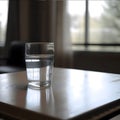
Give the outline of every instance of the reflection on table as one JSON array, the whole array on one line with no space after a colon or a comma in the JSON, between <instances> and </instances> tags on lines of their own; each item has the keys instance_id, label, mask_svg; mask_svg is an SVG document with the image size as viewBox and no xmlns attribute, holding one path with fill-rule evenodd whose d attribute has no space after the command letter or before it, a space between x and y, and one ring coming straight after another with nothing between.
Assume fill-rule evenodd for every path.
<instances>
[{"instance_id":1,"label":"reflection on table","mask_svg":"<svg viewBox=\"0 0 120 120\"><path fill-rule=\"evenodd\" d=\"M55 120L60 119L79 119L83 120L96 118L97 119L103 118L107 116L108 119L111 115L117 114L120 109L120 75L118 74L107 73L90 71L70 69L56 68L54 68L54 73L52 82L52 86L45 89L37 90L32 89L28 87L28 83L26 75L26 71L7 74L1 74L0 77L0 115L11 118L14 120L15 118L20 119L27 119L32 120L32 119L36 120L41 119Z\"/></svg>"}]
</instances>

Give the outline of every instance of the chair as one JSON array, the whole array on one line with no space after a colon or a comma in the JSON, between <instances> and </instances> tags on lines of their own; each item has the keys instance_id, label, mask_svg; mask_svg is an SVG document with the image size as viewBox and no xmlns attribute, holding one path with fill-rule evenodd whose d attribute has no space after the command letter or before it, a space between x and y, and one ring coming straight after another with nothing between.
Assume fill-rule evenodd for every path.
<instances>
[{"instance_id":1,"label":"chair","mask_svg":"<svg viewBox=\"0 0 120 120\"><path fill-rule=\"evenodd\" d=\"M1 66L0 67L0 73L6 73L15 72L23 70L25 70L25 43L23 42L19 42L15 41L11 43L10 48L8 54L8 58L6 64L7 65Z\"/></svg>"}]
</instances>

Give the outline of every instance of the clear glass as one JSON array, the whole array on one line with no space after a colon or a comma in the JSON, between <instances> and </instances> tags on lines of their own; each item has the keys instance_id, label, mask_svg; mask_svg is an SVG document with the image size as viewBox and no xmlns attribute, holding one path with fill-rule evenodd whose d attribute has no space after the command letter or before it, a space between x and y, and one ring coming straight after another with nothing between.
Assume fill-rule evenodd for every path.
<instances>
[{"instance_id":1,"label":"clear glass","mask_svg":"<svg viewBox=\"0 0 120 120\"><path fill-rule=\"evenodd\" d=\"M37 43L33 42L35 43L26 43L25 48L25 53L26 69L28 82L28 86L31 88L38 89L47 87L51 85L51 82L53 74L54 58L54 43L44 42L35 42Z\"/></svg>"}]
</instances>

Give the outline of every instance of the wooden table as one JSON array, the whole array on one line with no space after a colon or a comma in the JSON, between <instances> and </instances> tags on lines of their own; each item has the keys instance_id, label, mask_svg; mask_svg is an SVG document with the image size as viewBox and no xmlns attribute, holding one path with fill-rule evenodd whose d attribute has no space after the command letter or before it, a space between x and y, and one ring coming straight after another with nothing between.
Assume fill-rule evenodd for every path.
<instances>
[{"instance_id":1,"label":"wooden table","mask_svg":"<svg viewBox=\"0 0 120 120\"><path fill-rule=\"evenodd\" d=\"M120 76L119 74L115 74L99 72L81 70L69 69L58 68L54 68L54 74L53 78L52 85L50 88L39 90L34 90L30 88L27 87L26 71L6 74L0 74L0 115L3 117L8 118L12 120L16 119L25 120L64 120L68 119L92 120L97 119L104 118L113 114L116 113L118 114L120 109Z\"/></svg>"}]
</instances>

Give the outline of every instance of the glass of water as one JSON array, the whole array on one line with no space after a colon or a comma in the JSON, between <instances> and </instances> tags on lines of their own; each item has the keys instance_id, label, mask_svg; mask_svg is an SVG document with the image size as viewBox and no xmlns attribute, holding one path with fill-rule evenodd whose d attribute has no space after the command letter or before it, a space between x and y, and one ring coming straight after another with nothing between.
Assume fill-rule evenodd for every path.
<instances>
[{"instance_id":1,"label":"glass of water","mask_svg":"<svg viewBox=\"0 0 120 120\"><path fill-rule=\"evenodd\" d=\"M28 85L30 88L37 89L49 87L51 85L51 81L53 76L54 57L54 43L50 42L33 42L29 43L26 43L25 46L25 54L26 70L28 82Z\"/></svg>"}]
</instances>

